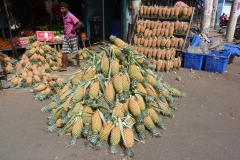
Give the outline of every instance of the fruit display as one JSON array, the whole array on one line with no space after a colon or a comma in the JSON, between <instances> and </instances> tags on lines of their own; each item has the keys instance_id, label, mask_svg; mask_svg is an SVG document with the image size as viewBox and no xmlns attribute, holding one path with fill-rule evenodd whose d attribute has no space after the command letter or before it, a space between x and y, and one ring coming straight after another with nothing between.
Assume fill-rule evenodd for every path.
<instances>
[{"instance_id":1,"label":"fruit display","mask_svg":"<svg viewBox=\"0 0 240 160\"><path fill-rule=\"evenodd\" d=\"M13 59L9 57L5 54L4 55L1 51L0 54L0 62L2 69L6 72L4 73L9 74L13 72L13 70L14 66L13 66L16 61L16 60Z\"/></svg>"},{"instance_id":2,"label":"fruit display","mask_svg":"<svg viewBox=\"0 0 240 160\"><path fill-rule=\"evenodd\" d=\"M53 31L54 33L54 35L64 34L64 30L63 25L38 25L37 28L39 31Z\"/></svg>"},{"instance_id":3,"label":"fruit display","mask_svg":"<svg viewBox=\"0 0 240 160\"><path fill-rule=\"evenodd\" d=\"M57 74L44 73L43 71L42 76L43 77L41 82L37 83L33 87L30 91L30 92L34 93L34 98L37 100L43 100L48 98L52 98L55 94L57 94L59 90L63 87L64 83L64 79L60 78Z\"/></svg>"},{"instance_id":4,"label":"fruit display","mask_svg":"<svg viewBox=\"0 0 240 160\"><path fill-rule=\"evenodd\" d=\"M47 73L51 72L52 70L55 71L59 70L59 67L62 66L62 53L59 52L52 48L48 45L47 44L36 41L36 42L32 43L31 47L27 48L26 52L23 54L22 58L16 65L15 71L15 75L10 79L11 86L14 87L18 88L23 87L31 87L36 84L42 81L45 82L44 75L48 75Z\"/></svg>"},{"instance_id":5,"label":"fruit display","mask_svg":"<svg viewBox=\"0 0 240 160\"><path fill-rule=\"evenodd\" d=\"M29 43L28 39L29 41L29 38L25 37L15 37L11 39L11 44L14 46L27 46Z\"/></svg>"},{"instance_id":6,"label":"fruit display","mask_svg":"<svg viewBox=\"0 0 240 160\"><path fill-rule=\"evenodd\" d=\"M181 64L181 60L179 57L180 53L184 48L184 43L187 37L188 32L189 28L190 20L189 20L192 15L194 8L190 7L168 7L158 6L141 6L139 13L139 18L136 23L136 28L134 32L135 33L132 39L131 47L138 52L143 54L150 59L152 64L156 66L155 71L169 71L173 70L175 71L180 68Z\"/></svg>"},{"instance_id":7,"label":"fruit display","mask_svg":"<svg viewBox=\"0 0 240 160\"><path fill-rule=\"evenodd\" d=\"M9 43L5 41L1 38L0 39L0 50L8 49L12 48L12 45Z\"/></svg>"},{"instance_id":8,"label":"fruit display","mask_svg":"<svg viewBox=\"0 0 240 160\"><path fill-rule=\"evenodd\" d=\"M139 15L143 17L152 17L169 18L185 18L189 19L191 16L193 12L193 7L176 7L162 6L158 6L154 5L156 6L141 6L139 11Z\"/></svg>"},{"instance_id":9,"label":"fruit display","mask_svg":"<svg viewBox=\"0 0 240 160\"><path fill-rule=\"evenodd\" d=\"M17 35L19 37L25 37L34 36L36 34L32 31L23 31L22 33Z\"/></svg>"},{"instance_id":10,"label":"fruit display","mask_svg":"<svg viewBox=\"0 0 240 160\"><path fill-rule=\"evenodd\" d=\"M164 130L165 128L162 117L164 116L172 118L174 117L172 110L176 109L173 102L180 98L185 97L185 94L176 89L171 87L167 82L163 82L161 78L155 71L151 70L154 65L150 63L146 56L137 52L120 39L114 36L110 36L110 40L113 44L104 43L99 54L86 49L82 50L89 53L84 67L75 74L70 77L62 88L54 97L52 102L40 110L43 112L49 112L47 119L48 131L52 132L58 130L58 135L63 135L69 133L73 136L70 141L70 145L76 145L78 138L82 137L86 139L85 147L99 149L104 145L104 142L110 142L109 152L113 154L117 152L117 145L123 146L125 155L128 159L134 156L133 148L135 139L142 142L146 141L147 136L146 131L150 132L153 137L160 137L160 129ZM138 134L138 138L134 137Z\"/></svg>"}]
</instances>

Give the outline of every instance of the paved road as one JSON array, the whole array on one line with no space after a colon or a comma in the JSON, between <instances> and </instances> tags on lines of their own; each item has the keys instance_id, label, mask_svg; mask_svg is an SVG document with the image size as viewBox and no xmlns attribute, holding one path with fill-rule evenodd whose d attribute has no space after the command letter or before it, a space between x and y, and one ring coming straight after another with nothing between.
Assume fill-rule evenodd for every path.
<instances>
[{"instance_id":1,"label":"paved road","mask_svg":"<svg viewBox=\"0 0 240 160\"><path fill-rule=\"evenodd\" d=\"M164 74L164 80L170 82L172 86L178 88L187 93L187 98L176 102L178 109L175 113L175 119L164 119L166 129L161 138L151 138L148 133L147 144L141 144L136 142L134 147L136 160L144 160L148 159L155 160L175 160L201 160L224 160L228 159L232 160L236 160L240 159L240 102L240 58L235 58L234 63L227 67L227 72L222 75L209 73L201 71L196 71L190 72L190 70L182 69L176 73L172 73ZM50 99L42 102L33 100L33 95L29 93L29 89L6 89L3 96L0 93L0 146L0 160L76 160L88 160L92 159L105 160L123 160L124 158L121 148L119 148L120 153L115 155L109 155L107 143L102 150L89 150L84 147L84 139L79 139L76 146L69 146L70 136L68 135L58 137L56 132L52 133L47 132L46 123L47 114L41 113L39 109L50 102ZM177 76L181 77L183 82L174 80ZM70 72L74 72L73 68Z\"/></svg>"}]
</instances>

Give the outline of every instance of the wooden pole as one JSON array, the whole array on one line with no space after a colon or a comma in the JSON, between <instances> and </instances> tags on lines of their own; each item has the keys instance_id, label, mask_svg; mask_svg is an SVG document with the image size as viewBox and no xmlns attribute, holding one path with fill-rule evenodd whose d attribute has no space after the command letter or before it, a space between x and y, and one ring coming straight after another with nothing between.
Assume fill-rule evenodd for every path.
<instances>
[{"instance_id":1,"label":"wooden pole","mask_svg":"<svg viewBox=\"0 0 240 160\"><path fill-rule=\"evenodd\" d=\"M1 30L3 37L4 40L6 40L4 29L2 24L1 15L0 16L0 24Z\"/></svg>"},{"instance_id":2,"label":"wooden pole","mask_svg":"<svg viewBox=\"0 0 240 160\"><path fill-rule=\"evenodd\" d=\"M3 5L5 10L6 15L9 28L9 31L10 39L12 39L12 35L10 22L10 18L7 7L6 2L6 0L1 0L3 1ZM14 46L12 46L12 56L14 59Z\"/></svg>"}]
</instances>

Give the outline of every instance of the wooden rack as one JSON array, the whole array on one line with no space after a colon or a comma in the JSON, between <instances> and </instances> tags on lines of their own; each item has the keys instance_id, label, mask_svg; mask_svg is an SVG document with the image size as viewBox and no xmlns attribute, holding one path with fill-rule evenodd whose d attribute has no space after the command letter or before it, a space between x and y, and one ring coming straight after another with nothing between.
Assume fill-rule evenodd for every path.
<instances>
[{"instance_id":1,"label":"wooden rack","mask_svg":"<svg viewBox=\"0 0 240 160\"><path fill-rule=\"evenodd\" d=\"M193 11L192 9L192 15L188 18L181 18L183 17L178 18L174 17L175 18L158 17L154 16L140 16L138 13L136 16L135 21L133 25L132 34L129 42L127 43L131 44L134 36L136 32L137 25L137 21L142 19L154 21L160 20L158 21L167 21L174 22L178 20L178 21L183 22L188 22L188 26L189 25L186 33L184 34L174 33L173 36L179 38L183 38L184 40L184 42L182 48L178 49L175 50L179 53L176 55L181 56L182 56L182 51L186 49L186 44L188 40L189 36L189 31L191 27L194 13L195 9L196 8L192 7Z\"/></svg>"}]
</instances>

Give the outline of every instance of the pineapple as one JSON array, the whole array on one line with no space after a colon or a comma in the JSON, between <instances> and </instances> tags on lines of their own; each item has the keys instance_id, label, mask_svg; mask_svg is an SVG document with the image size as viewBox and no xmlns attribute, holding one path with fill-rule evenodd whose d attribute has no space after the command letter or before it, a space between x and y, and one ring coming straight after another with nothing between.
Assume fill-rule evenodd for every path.
<instances>
[{"instance_id":1,"label":"pineapple","mask_svg":"<svg viewBox=\"0 0 240 160\"><path fill-rule=\"evenodd\" d=\"M159 135L160 137L160 134L158 130L156 128L151 118L149 117L151 116L148 116L144 118L144 124L147 129L151 132L152 136L158 137Z\"/></svg>"},{"instance_id":2,"label":"pineapple","mask_svg":"<svg viewBox=\"0 0 240 160\"><path fill-rule=\"evenodd\" d=\"M123 87L122 78L121 74L119 74L115 75L112 79L113 85L115 89L118 94L119 98L120 101L124 101L125 98L123 94Z\"/></svg>"},{"instance_id":3,"label":"pineapple","mask_svg":"<svg viewBox=\"0 0 240 160\"><path fill-rule=\"evenodd\" d=\"M142 117L140 108L137 102L134 98L135 97L131 97L129 101L128 107L133 116L136 118L136 122L138 123L142 123L143 121L143 117Z\"/></svg>"},{"instance_id":4,"label":"pineapple","mask_svg":"<svg viewBox=\"0 0 240 160\"><path fill-rule=\"evenodd\" d=\"M116 101L115 106L113 112L113 116L116 118L120 117L121 118L125 117L124 116L123 109L122 108L122 104L117 102Z\"/></svg>"},{"instance_id":5,"label":"pineapple","mask_svg":"<svg viewBox=\"0 0 240 160\"><path fill-rule=\"evenodd\" d=\"M106 56L104 57L103 57L101 65L101 69L104 76L107 77L108 75L110 64L109 58Z\"/></svg>"},{"instance_id":6,"label":"pineapple","mask_svg":"<svg viewBox=\"0 0 240 160\"><path fill-rule=\"evenodd\" d=\"M148 115L147 114L144 100L142 96L141 95L137 95L136 94L135 99L139 106L142 113L141 113L144 117Z\"/></svg>"},{"instance_id":7,"label":"pineapple","mask_svg":"<svg viewBox=\"0 0 240 160\"><path fill-rule=\"evenodd\" d=\"M117 47L122 48L126 46L125 42L124 42L120 39L115 36L111 35L110 37L110 41L114 43Z\"/></svg>"},{"instance_id":8,"label":"pineapple","mask_svg":"<svg viewBox=\"0 0 240 160\"><path fill-rule=\"evenodd\" d=\"M124 112L128 112L129 110L128 106L129 102L129 98L126 98L124 102L123 101L122 105Z\"/></svg>"},{"instance_id":9,"label":"pineapple","mask_svg":"<svg viewBox=\"0 0 240 160\"><path fill-rule=\"evenodd\" d=\"M93 111L91 107L87 106L86 105L83 109L82 116L82 118L84 126L82 130L83 137L86 137L90 129L90 126L92 121L91 117L93 113Z\"/></svg>"},{"instance_id":10,"label":"pineapple","mask_svg":"<svg viewBox=\"0 0 240 160\"><path fill-rule=\"evenodd\" d=\"M42 108L41 109L41 110L43 113L51 111L54 107L55 109L56 103L57 102L53 102L51 103L46 106Z\"/></svg>"},{"instance_id":11,"label":"pineapple","mask_svg":"<svg viewBox=\"0 0 240 160\"><path fill-rule=\"evenodd\" d=\"M97 104L100 105L100 109L99 110L106 116L104 117L109 117L110 116L109 112L110 114L110 108L114 107L113 106L112 102L110 105L108 102L107 102L104 96L101 96L99 99L98 97Z\"/></svg>"},{"instance_id":12,"label":"pineapple","mask_svg":"<svg viewBox=\"0 0 240 160\"><path fill-rule=\"evenodd\" d=\"M119 73L119 67L120 69L119 60L118 59L114 59L112 62L111 67L111 75L113 76Z\"/></svg>"},{"instance_id":13,"label":"pineapple","mask_svg":"<svg viewBox=\"0 0 240 160\"><path fill-rule=\"evenodd\" d=\"M180 92L180 91L175 88L171 88L172 94L172 96L177 97L186 97L185 93Z\"/></svg>"},{"instance_id":14,"label":"pineapple","mask_svg":"<svg viewBox=\"0 0 240 160\"><path fill-rule=\"evenodd\" d=\"M155 77L149 74L148 74L146 78L147 82L152 85L152 86L156 88L157 92L161 92L162 90L162 89L157 80Z\"/></svg>"},{"instance_id":15,"label":"pineapple","mask_svg":"<svg viewBox=\"0 0 240 160\"><path fill-rule=\"evenodd\" d=\"M145 127L144 124L136 124L135 126L137 133L138 131L138 136L141 141L145 141L146 139L146 135L144 131L145 131Z\"/></svg>"},{"instance_id":16,"label":"pineapple","mask_svg":"<svg viewBox=\"0 0 240 160\"><path fill-rule=\"evenodd\" d=\"M148 108L147 111L149 116L156 125L157 127L162 129L166 129L164 124L160 121L160 118L156 112L153 108Z\"/></svg>"},{"instance_id":17,"label":"pineapple","mask_svg":"<svg viewBox=\"0 0 240 160\"><path fill-rule=\"evenodd\" d=\"M79 88L79 89L73 97L72 100L73 103L77 103L77 102L81 101L84 95L84 87L83 86Z\"/></svg>"},{"instance_id":18,"label":"pineapple","mask_svg":"<svg viewBox=\"0 0 240 160\"><path fill-rule=\"evenodd\" d=\"M93 82L92 82L91 86L90 84L89 96L91 99L97 99L97 97L100 91L100 85L99 81L95 81Z\"/></svg>"},{"instance_id":19,"label":"pineapple","mask_svg":"<svg viewBox=\"0 0 240 160\"><path fill-rule=\"evenodd\" d=\"M111 102L113 102L115 98L115 92L112 81L108 82L109 83L105 82L105 89L106 99Z\"/></svg>"},{"instance_id":20,"label":"pineapple","mask_svg":"<svg viewBox=\"0 0 240 160\"><path fill-rule=\"evenodd\" d=\"M141 83L142 81L143 83L144 78L141 73L138 69L136 64L131 64L129 67L129 74L130 78L131 78Z\"/></svg>"},{"instance_id":21,"label":"pineapple","mask_svg":"<svg viewBox=\"0 0 240 160\"><path fill-rule=\"evenodd\" d=\"M74 125L73 123L72 132L72 139L70 143L71 145L75 145L76 143L77 138L79 138L81 134L82 128L82 119L78 117L75 121Z\"/></svg>"},{"instance_id":22,"label":"pineapple","mask_svg":"<svg viewBox=\"0 0 240 160\"><path fill-rule=\"evenodd\" d=\"M127 73L123 73L125 74L122 74L122 79L123 89L125 92L130 90L130 79L128 74Z\"/></svg>"},{"instance_id":23,"label":"pineapple","mask_svg":"<svg viewBox=\"0 0 240 160\"><path fill-rule=\"evenodd\" d=\"M144 94L147 94L147 91L146 90L141 83L137 83L136 90Z\"/></svg>"},{"instance_id":24,"label":"pineapple","mask_svg":"<svg viewBox=\"0 0 240 160\"><path fill-rule=\"evenodd\" d=\"M112 80L114 88L115 88L116 92L120 94L121 93L123 92L123 90L122 77L119 73L118 75L115 75Z\"/></svg>"},{"instance_id":25,"label":"pineapple","mask_svg":"<svg viewBox=\"0 0 240 160\"><path fill-rule=\"evenodd\" d=\"M69 118L75 115L80 114L80 113L83 109L83 107L81 103L79 102L77 102L73 108L73 109L68 112L68 116Z\"/></svg>"},{"instance_id":26,"label":"pineapple","mask_svg":"<svg viewBox=\"0 0 240 160\"><path fill-rule=\"evenodd\" d=\"M110 134L113 124L111 121L107 123L103 125L103 126L99 134L99 140L96 145L99 149L100 148L103 146L103 141L106 141L108 138Z\"/></svg>"},{"instance_id":27,"label":"pineapple","mask_svg":"<svg viewBox=\"0 0 240 160\"><path fill-rule=\"evenodd\" d=\"M116 147L119 143L121 138L120 127L119 125L115 125L112 130L111 132L110 141L111 146L110 144L110 149L109 149L111 154L113 154L117 153L117 149Z\"/></svg>"},{"instance_id":28,"label":"pineapple","mask_svg":"<svg viewBox=\"0 0 240 160\"><path fill-rule=\"evenodd\" d=\"M102 121L100 115L100 114L97 110L94 114L93 112L92 119L92 126L91 124L92 133L87 142L86 141L86 146L88 147L92 146L91 144L95 145L96 143L98 138L98 134L102 128Z\"/></svg>"},{"instance_id":29,"label":"pineapple","mask_svg":"<svg viewBox=\"0 0 240 160\"><path fill-rule=\"evenodd\" d=\"M134 143L134 135L133 131L129 128L124 128L123 132L124 142L124 144L123 142L125 148L126 148L124 152L126 157L128 158L132 158L134 155L132 147L133 147Z\"/></svg>"},{"instance_id":30,"label":"pineapple","mask_svg":"<svg viewBox=\"0 0 240 160\"><path fill-rule=\"evenodd\" d=\"M122 52L116 45L112 44L111 46L110 44L110 49L112 49L113 55L114 53L117 57L118 56L122 54Z\"/></svg>"},{"instance_id":31,"label":"pineapple","mask_svg":"<svg viewBox=\"0 0 240 160\"><path fill-rule=\"evenodd\" d=\"M86 81L94 77L96 73L96 71L95 67L89 67L84 74L81 79L82 81Z\"/></svg>"},{"instance_id":32,"label":"pineapple","mask_svg":"<svg viewBox=\"0 0 240 160\"><path fill-rule=\"evenodd\" d=\"M149 95L154 98L157 98L158 96L155 89L149 84L145 86L147 87L145 88L148 95Z\"/></svg>"}]
</instances>

